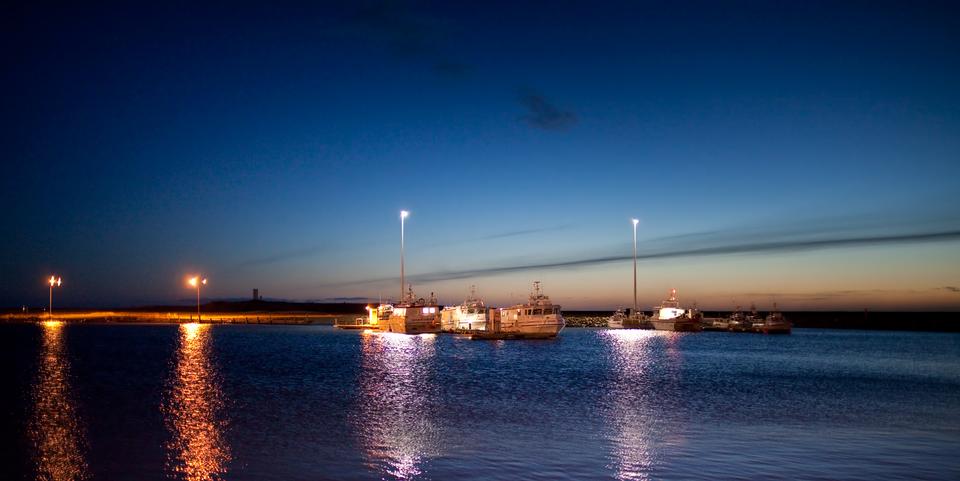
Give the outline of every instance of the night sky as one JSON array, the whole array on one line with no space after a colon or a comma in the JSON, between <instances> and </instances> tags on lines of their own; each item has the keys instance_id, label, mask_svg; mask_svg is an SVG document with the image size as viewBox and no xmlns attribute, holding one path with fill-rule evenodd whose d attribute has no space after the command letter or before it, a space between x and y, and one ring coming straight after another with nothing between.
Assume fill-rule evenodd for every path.
<instances>
[{"instance_id":1,"label":"night sky","mask_svg":"<svg viewBox=\"0 0 960 481\"><path fill-rule=\"evenodd\" d=\"M211 279L204 298L246 298L255 287L267 298L334 301L398 296L400 210L406 208L407 276L420 296L435 290L446 304L461 301L472 283L493 306L524 299L534 279L564 308L611 308L632 303L632 217L638 217L640 300L650 307L676 287L683 303L722 310L751 304L797 309L960 309L960 9L955 2L519 2L312 3L266 5L122 2L99 7L83 1L61 6L36 2L0 7L3 172L0 188L4 208L0 266L0 307L45 306L50 273L65 279L54 300L64 307L190 303L186 274L201 272Z\"/></svg>"}]
</instances>

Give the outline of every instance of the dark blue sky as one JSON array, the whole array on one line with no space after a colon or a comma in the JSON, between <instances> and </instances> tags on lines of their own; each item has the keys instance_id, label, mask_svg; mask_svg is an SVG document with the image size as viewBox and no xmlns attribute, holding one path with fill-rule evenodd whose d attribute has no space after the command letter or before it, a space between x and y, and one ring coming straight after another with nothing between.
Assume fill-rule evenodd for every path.
<instances>
[{"instance_id":1,"label":"dark blue sky","mask_svg":"<svg viewBox=\"0 0 960 481\"><path fill-rule=\"evenodd\" d=\"M48 272L62 273L67 285L57 295L65 306L173 303L190 298L182 277L197 270L210 275L210 297L243 297L256 286L268 297L298 299L394 296L398 290L399 209L409 209L407 268L418 292L439 291L444 301L455 302L475 283L493 303L519 299L538 278L557 301L572 307L610 307L630 301L630 217L640 217L641 299L654 303L671 287L707 306L770 301L797 307L960 308L960 17L955 3L897 2L568 2L398 3L206 4L63 6L32 3L3 7L2 131L4 222L0 268L0 305L42 304Z\"/></svg>"}]
</instances>

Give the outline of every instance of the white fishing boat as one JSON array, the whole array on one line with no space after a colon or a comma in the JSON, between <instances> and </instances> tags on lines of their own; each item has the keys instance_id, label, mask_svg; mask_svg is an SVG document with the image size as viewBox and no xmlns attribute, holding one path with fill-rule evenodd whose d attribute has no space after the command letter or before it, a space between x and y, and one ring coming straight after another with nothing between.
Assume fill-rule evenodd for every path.
<instances>
[{"instance_id":1,"label":"white fishing boat","mask_svg":"<svg viewBox=\"0 0 960 481\"><path fill-rule=\"evenodd\" d=\"M700 324L699 313L695 310L688 310L680 308L676 295L676 289L672 289L671 294L669 299L662 302L660 306L655 307L653 316L651 320L653 326L656 330L689 332L703 330Z\"/></svg>"},{"instance_id":2,"label":"white fishing boat","mask_svg":"<svg viewBox=\"0 0 960 481\"><path fill-rule=\"evenodd\" d=\"M750 309L750 313L746 315L745 320L745 324L750 327L748 328L755 332L762 332L763 327L765 323L765 318L759 314L755 304L751 303Z\"/></svg>"},{"instance_id":3,"label":"white fishing boat","mask_svg":"<svg viewBox=\"0 0 960 481\"><path fill-rule=\"evenodd\" d=\"M561 312L561 306L553 304L549 297L543 294L541 290L540 281L534 281L534 291L530 294L528 302L500 309L493 323L493 329L489 329L487 334L474 334L474 338L522 338L529 339L554 337L565 327L565 321Z\"/></svg>"},{"instance_id":4,"label":"white fishing boat","mask_svg":"<svg viewBox=\"0 0 960 481\"><path fill-rule=\"evenodd\" d=\"M391 306L381 306L378 310L385 318L379 319L378 328L382 331L409 334L436 333L440 332L440 308L433 293L429 299L415 297L410 287L407 294L402 302Z\"/></svg>"},{"instance_id":5,"label":"white fishing boat","mask_svg":"<svg viewBox=\"0 0 960 481\"><path fill-rule=\"evenodd\" d=\"M792 323L785 319L781 312L777 308L776 303L774 303L773 311L767 315L761 328L761 332L768 334L790 334L792 330Z\"/></svg>"},{"instance_id":6,"label":"white fishing boat","mask_svg":"<svg viewBox=\"0 0 960 481\"><path fill-rule=\"evenodd\" d=\"M470 296L461 305L445 307L441 312L441 330L445 332L449 332L483 330L487 330L488 309L482 300L477 298L476 293L475 286L471 286Z\"/></svg>"}]
</instances>

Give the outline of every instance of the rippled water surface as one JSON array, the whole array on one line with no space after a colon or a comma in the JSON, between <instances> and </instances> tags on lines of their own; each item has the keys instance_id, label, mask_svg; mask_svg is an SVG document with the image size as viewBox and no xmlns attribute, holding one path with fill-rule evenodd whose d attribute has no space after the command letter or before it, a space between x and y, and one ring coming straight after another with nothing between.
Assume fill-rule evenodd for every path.
<instances>
[{"instance_id":1,"label":"rippled water surface","mask_svg":"<svg viewBox=\"0 0 960 481\"><path fill-rule=\"evenodd\" d=\"M0 371L2 375L0 479L209 480L426 479L960 479L960 336L955 334L901 333L797 329L792 336L567 329L554 341L476 341L445 335L410 336L342 331L320 326L74 325L0 325Z\"/></svg>"}]
</instances>

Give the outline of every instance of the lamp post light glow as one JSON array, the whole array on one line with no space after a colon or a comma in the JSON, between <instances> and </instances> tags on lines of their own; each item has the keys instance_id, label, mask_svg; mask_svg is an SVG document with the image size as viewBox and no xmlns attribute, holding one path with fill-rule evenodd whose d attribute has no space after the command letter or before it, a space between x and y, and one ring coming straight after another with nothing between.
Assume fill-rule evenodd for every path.
<instances>
[{"instance_id":1,"label":"lamp post light glow","mask_svg":"<svg viewBox=\"0 0 960 481\"><path fill-rule=\"evenodd\" d=\"M202 286L207 284L207 279L200 276L195 276L188 279L188 284L192 287L196 287L197 293L197 312L198 318L197 320L198 324L201 320L200 307L200 291Z\"/></svg>"},{"instance_id":2,"label":"lamp post light glow","mask_svg":"<svg viewBox=\"0 0 960 481\"><path fill-rule=\"evenodd\" d=\"M52 289L55 287L60 287L62 284L62 278L58 276L51 275L48 280L49 286L49 299L48 318L52 317Z\"/></svg>"},{"instance_id":3,"label":"lamp post light glow","mask_svg":"<svg viewBox=\"0 0 960 481\"><path fill-rule=\"evenodd\" d=\"M632 219L633 231L633 252L634 256L633 263L633 283L634 309L632 315L636 315L638 309L637 290L637 227L639 220L635 218Z\"/></svg>"},{"instance_id":4,"label":"lamp post light glow","mask_svg":"<svg viewBox=\"0 0 960 481\"><path fill-rule=\"evenodd\" d=\"M405 277L404 268L404 227L405 219L409 216L409 212L405 210L400 210L401 226L401 236L400 257L401 279L401 295L399 299L400 302L403 302L404 296Z\"/></svg>"}]
</instances>

